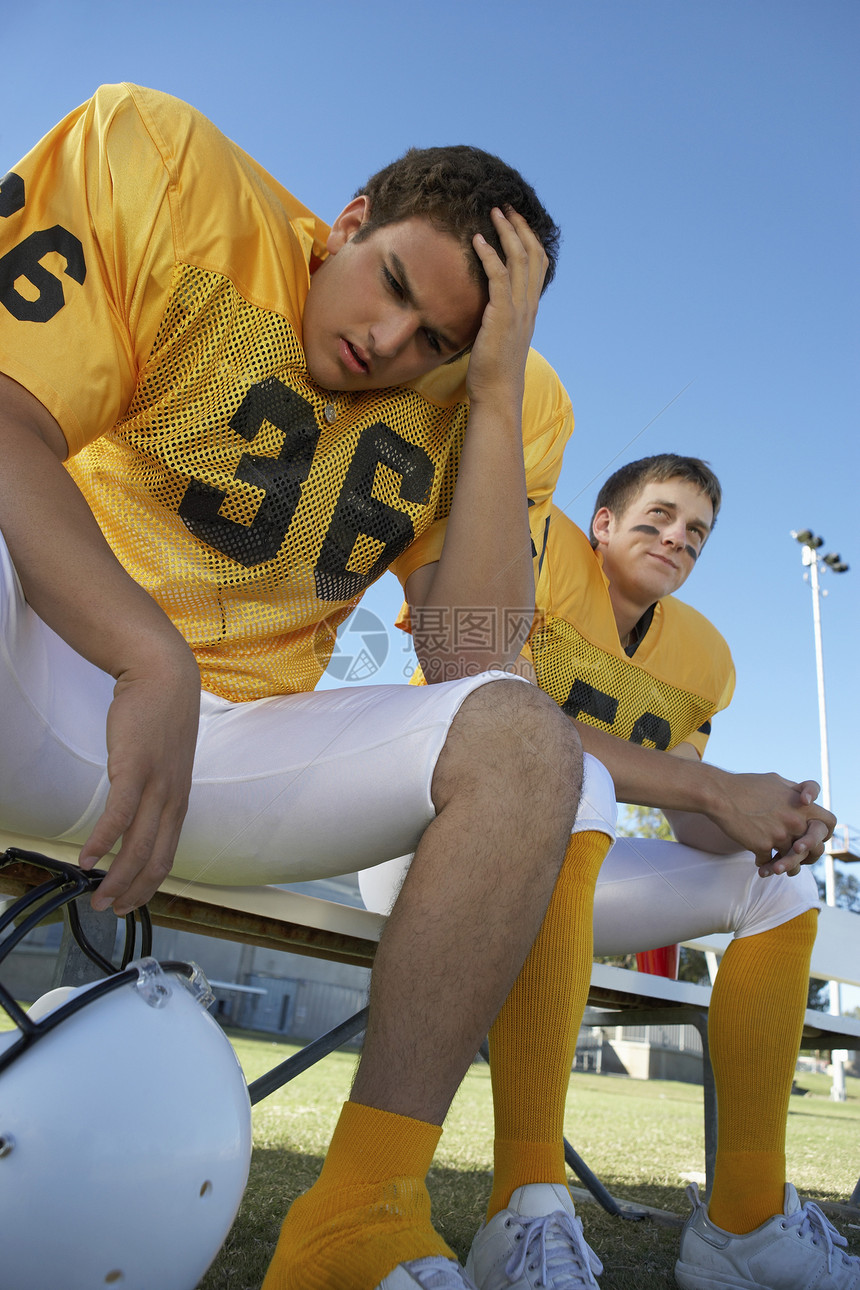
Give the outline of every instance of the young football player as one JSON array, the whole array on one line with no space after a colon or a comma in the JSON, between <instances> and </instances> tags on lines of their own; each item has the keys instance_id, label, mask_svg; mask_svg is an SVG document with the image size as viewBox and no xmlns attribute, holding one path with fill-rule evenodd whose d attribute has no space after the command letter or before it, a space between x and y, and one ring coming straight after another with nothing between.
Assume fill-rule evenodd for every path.
<instances>
[{"instance_id":1,"label":"young football player","mask_svg":"<svg viewBox=\"0 0 860 1290\"><path fill-rule=\"evenodd\" d=\"M572 415L558 378L529 347L540 295L554 268L558 231L527 183L501 161L468 146L414 151L373 177L328 228L190 106L148 89L106 86L57 126L0 182L0 713L11 738L0 755L0 821L7 830L80 843L84 868L119 849L93 903L121 914L146 901L169 870L205 881L268 882L338 873L417 847L417 861L379 946L364 1055L319 1182L291 1212L266 1282L267 1290L368 1290L469 1284L431 1223L424 1180L450 1100L534 941L575 821L583 765L576 731L537 688L488 669L516 657L529 625L534 594L527 505L545 515ZM336 629L374 578L396 565L415 599L450 625L418 639L433 685L311 693L331 654ZM575 879L581 922L590 926L593 879L609 840L601 831L581 833ZM476 605L501 625L478 658L461 656L452 615Z\"/></svg>"},{"instance_id":2,"label":"young football player","mask_svg":"<svg viewBox=\"0 0 860 1290\"><path fill-rule=\"evenodd\" d=\"M554 507L536 597L543 619L529 642L537 681L575 722L585 749L599 756L614 778L618 800L662 808L678 841L619 839L603 866L595 897L595 952L599 955L654 948L716 931L735 933L717 974L709 1015L709 1039L718 1097L718 1148L712 1194L707 1208L691 1187L694 1211L682 1234L675 1281L686 1290L742 1285L750 1290L803 1290L811 1284L833 1290L860 1288L860 1260L841 1253L845 1243L816 1206L801 1204L785 1176L785 1127L807 996L810 956L816 933L818 893L807 866L821 847L795 847L781 831L755 839L755 818L769 792L818 793L814 783L788 785L776 776L729 775L701 762L713 716L730 702L734 684L732 661L722 637L704 617L675 598L701 555L721 505L720 485L704 462L667 453L627 465L612 476L598 493L590 540ZM540 1220L557 1209L568 1216L570 1240L583 1267L582 1241L561 1175L544 1174L510 1200L496 1181L489 1217L467 1264L479 1287L507 1285L489 1273L505 1258L557 1230ZM496 1141L512 1132L499 1118L514 1099L549 1109L540 1061L515 1093L510 1039L496 1026ZM738 817L747 812L749 853L738 851L738 831L716 827L710 802L732 794ZM553 905L540 934L548 942L543 972L551 971ZM554 1107L553 1136L560 1134L563 1094ZM546 1133L549 1121L537 1115L534 1133ZM821 844L831 823L813 825ZM549 1012L544 1023L551 1032L556 1017ZM594 1255L583 1262L594 1276ZM508 1285L531 1286L527 1276ZM523 974L514 990L529 988Z\"/></svg>"},{"instance_id":3,"label":"young football player","mask_svg":"<svg viewBox=\"0 0 860 1290\"><path fill-rule=\"evenodd\" d=\"M785 1125L807 994L809 961L817 923L818 890L806 866L819 855L833 818L817 811L804 839L792 845L796 808L819 791L812 780L796 785L775 775L732 775L701 762L713 716L731 701L735 673L725 640L701 614L674 597L702 553L721 503L720 485L708 467L698 459L665 454L623 466L600 489L590 539L553 506L537 584L538 619L526 652L538 683L576 724L584 746L611 771L619 800L662 808L679 840L618 839L601 869L595 896L594 953L604 955L649 949L718 931L735 933L717 976L710 1012L710 1045L719 1101L719 1140L713 1192L707 1209L693 1191L694 1213L684 1232L676 1277L689 1290L721 1286L798 1290L812 1283L835 1290L856 1290L860 1263L833 1249L844 1242L815 1207L801 1206L785 1177ZM584 998L581 961L572 957L563 903L564 867L539 937L490 1038L495 1117L494 1186L484 1227L476 1236L467 1266L480 1290L529 1290L533 1287L595 1286L601 1263L586 1244L567 1187L562 1145L565 1098ZM396 864L361 875L366 904L380 909L397 881Z\"/></svg>"}]
</instances>

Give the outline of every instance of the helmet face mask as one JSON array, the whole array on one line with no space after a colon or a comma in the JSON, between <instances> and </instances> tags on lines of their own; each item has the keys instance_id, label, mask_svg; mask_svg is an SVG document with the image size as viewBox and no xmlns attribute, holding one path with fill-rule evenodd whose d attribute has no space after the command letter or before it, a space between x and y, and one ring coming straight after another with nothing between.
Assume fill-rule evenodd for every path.
<instances>
[{"instance_id":1,"label":"helmet face mask","mask_svg":"<svg viewBox=\"0 0 860 1290\"><path fill-rule=\"evenodd\" d=\"M11 848L0 856L0 868L22 860L48 871L53 876L21 897L0 915L0 1005L20 1032L19 1040L4 1053L0 1052L0 1072L41 1035L65 1018L65 1013L44 1026L36 1026L34 1010L25 1013L2 983L2 965L9 954L32 930L49 917L65 907L71 929L79 948L107 977L100 983L98 993L113 989L131 977L120 979L119 975L128 967L136 947L136 931L134 914L125 917L125 942L121 965L119 969L96 950L85 935L75 903L78 897L94 890L105 875L96 869L89 874L63 862L17 848ZM138 911L142 935L142 956L149 957L152 946L152 928L148 910L144 907ZM72 1005L72 1011L85 1002L81 999ZM175 964L177 968L191 969L191 965ZM90 995L86 1002L91 1002L96 995Z\"/></svg>"},{"instance_id":2,"label":"helmet face mask","mask_svg":"<svg viewBox=\"0 0 860 1290\"><path fill-rule=\"evenodd\" d=\"M58 1286L71 1290L116 1285L128 1290L194 1290L232 1226L247 1180L251 1147L250 1105L245 1079L229 1041L205 1009L212 998L202 973L187 963L163 963L145 956L94 984L51 991L25 1013L0 985L0 1002L17 1029L0 1033L0 1238L4 1283L21 1290ZM0 977L10 942L19 943L22 924L36 925L47 904L56 909L56 882L41 887L42 911L34 921L30 912L40 899L31 892L0 915L0 950ZM101 880L72 869L72 889L60 903L71 902ZM55 872L72 867L24 853L6 853L12 859L39 863ZM88 1218L83 1242L81 1219Z\"/></svg>"}]
</instances>

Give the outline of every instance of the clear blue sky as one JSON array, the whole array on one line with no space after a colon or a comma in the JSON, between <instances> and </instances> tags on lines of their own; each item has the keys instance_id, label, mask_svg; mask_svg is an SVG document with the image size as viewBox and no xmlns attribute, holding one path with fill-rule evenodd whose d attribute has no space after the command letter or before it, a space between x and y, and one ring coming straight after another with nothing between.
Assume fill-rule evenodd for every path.
<instances>
[{"instance_id":1,"label":"clear blue sky","mask_svg":"<svg viewBox=\"0 0 860 1290\"><path fill-rule=\"evenodd\" d=\"M332 219L367 175L410 145L469 141L502 154L531 179L565 232L559 274L543 306L535 341L568 386L578 421L556 497L563 508L584 525L599 479L623 460L667 449L704 456L722 478L727 500L715 534L684 595L714 620L730 642L740 675L735 703L716 723L709 757L730 769L776 769L792 777L819 776L819 742L811 602L791 528L811 527L854 567L846 576L827 576L823 620L833 799L839 818L860 828L856 649L860 624L860 535L856 521L858 486L858 75L860 5L852 0L601 0L402 3L206 3L31 1L4 7L0 119L0 173L102 81L133 80L169 91L197 105L322 216ZM400 603L397 583L387 574L366 603L388 621ZM398 641L378 679L399 679L406 661Z\"/></svg>"}]
</instances>

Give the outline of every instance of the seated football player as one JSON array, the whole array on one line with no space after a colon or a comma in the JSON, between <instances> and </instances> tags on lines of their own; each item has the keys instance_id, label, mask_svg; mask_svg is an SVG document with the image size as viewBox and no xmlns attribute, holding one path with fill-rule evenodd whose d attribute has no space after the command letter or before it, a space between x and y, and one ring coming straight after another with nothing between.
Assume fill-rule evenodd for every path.
<instances>
[{"instance_id":1,"label":"seated football player","mask_svg":"<svg viewBox=\"0 0 860 1290\"><path fill-rule=\"evenodd\" d=\"M720 485L700 460L667 454L623 466L600 489L590 538L553 506L537 582L537 617L524 666L577 726L583 745L611 771L619 800L662 808L678 840L618 839L601 868L595 895L594 952L602 956L651 949L717 931L735 933L716 978L710 1012L710 1044L719 1104L719 1140L713 1191L708 1208L693 1190L694 1213L683 1234L676 1274L678 1285L693 1290L718 1285L800 1290L810 1284L841 1290L856 1286L860 1261L827 1250L843 1241L813 1208L801 1206L785 1175L785 1126L807 995L809 961L817 923L818 894L807 865L820 855L834 818L814 805L815 782L792 783L776 775L730 774L701 761L713 718L731 700L735 672L726 642L701 614L675 598L705 547L721 503ZM534 1286L596 1285L601 1263L586 1243L566 1185L562 1144L565 1095L582 1012L564 987L568 935L556 895L507 1008L490 1033L495 1122L494 1185L485 1224L476 1237L466 1266L480 1290L529 1290ZM361 875L366 904L383 908L396 888L403 861ZM510 1025L516 996L534 1029Z\"/></svg>"},{"instance_id":2,"label":"seated football player","mask_svg":"<svg viewBox=\"0 0 860 1290\"><path fill-rule=\"evenodd\" d=\"M69 115L0 181L0 717L11 738L0 748L0 828L80 844L82 867L111 861L93 903L122 914L147 901L167 872L213 882L275 882L334 874L417 848L416 860L378 949L363 1057L318 1184L290 1210L265 1290L461 1290L469 1282L431 1223L425 1178L451 1098L533 944L571 837L583 772L575 729L536 687L491 670L517 657L535 604L527 507L545 515L571 422L570 403L554 372L529 348L540 296L553 271L559 231L526 181L497 158L466 146L413 151L374 176L328 227L194 109L157 91L109 85ZM395 564L427 610L480 606L516 628L467 660L450 633L416 634L419 653L438 685L311 693L330 656L337 627L373 580ZM589 935L594 878L609 838L597 829L572 863L576 931ZM546 761L563 769L564 791L545 777Z\"/></svg>"}]
</instances>

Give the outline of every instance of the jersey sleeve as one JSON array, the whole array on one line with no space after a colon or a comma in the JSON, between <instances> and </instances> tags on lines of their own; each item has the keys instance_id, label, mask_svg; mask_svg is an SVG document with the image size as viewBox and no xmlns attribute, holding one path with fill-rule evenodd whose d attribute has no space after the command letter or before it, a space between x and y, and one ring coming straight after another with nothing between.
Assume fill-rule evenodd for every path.
<instances>
[{"instance_id":1,"label":"jersey sleeve","mask_svg":"<svg viewBox=\"0 0 860 1290\"><path fill-rule=\"evenodd\" d=\"M134 393L137 373L154 339L174 260L166 168L126 86L106 86L62 121L1 181L0 207L0 368L38 398L59 422L72 454L116 424Z\"/></svg>"}]
</instances>

